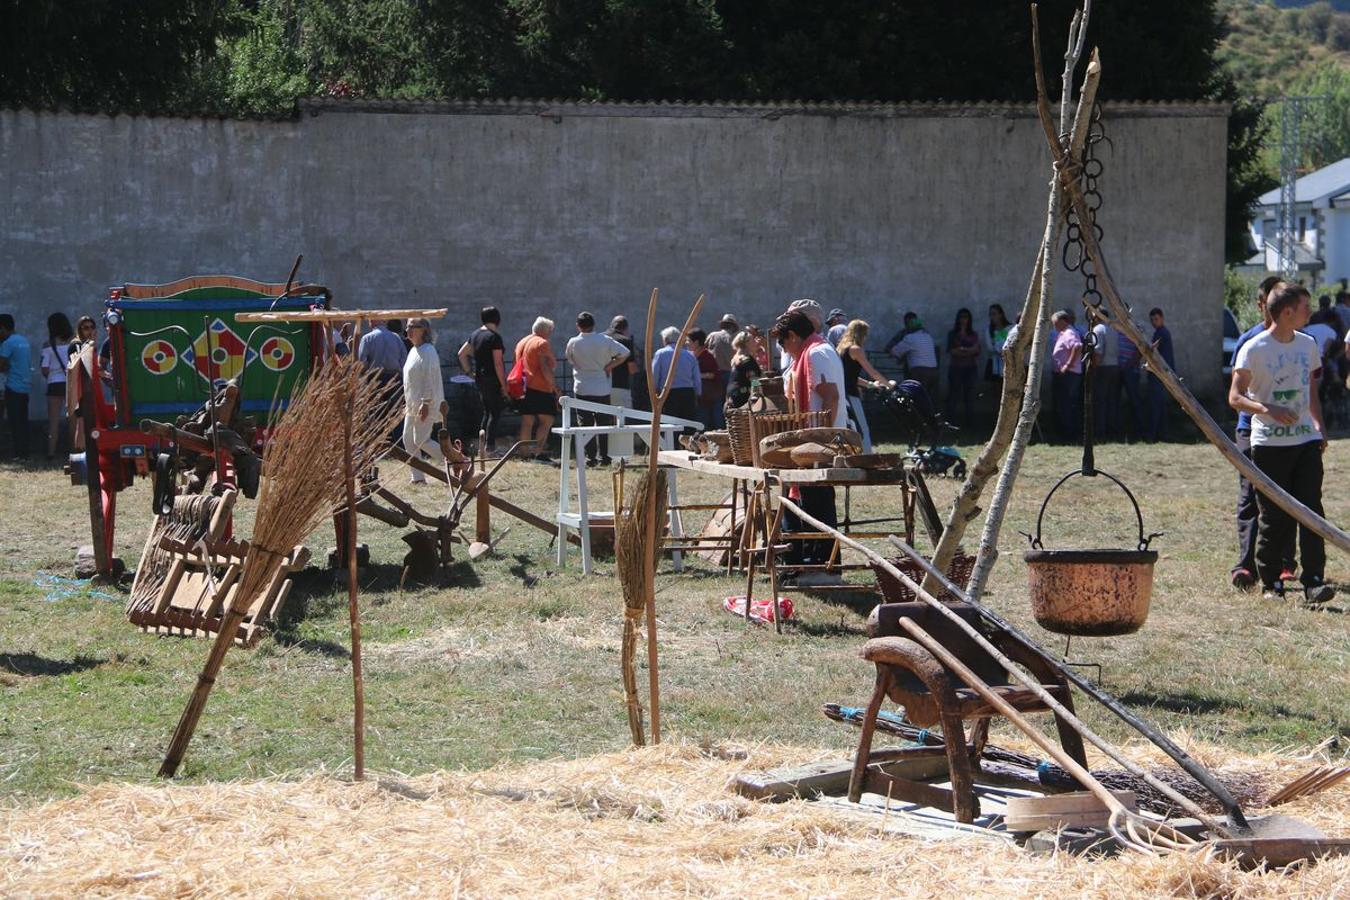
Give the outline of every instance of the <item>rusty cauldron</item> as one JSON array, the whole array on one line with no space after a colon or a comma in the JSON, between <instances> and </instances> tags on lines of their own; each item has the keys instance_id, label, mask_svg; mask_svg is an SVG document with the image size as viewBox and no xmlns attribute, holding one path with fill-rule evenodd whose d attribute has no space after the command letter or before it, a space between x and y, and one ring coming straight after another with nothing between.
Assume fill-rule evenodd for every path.
<instances>
[{"instance_id":1,"label":"rusty cauldron","mask_svg":"<svg viewBox=\"0 0 1350 900\"><path fill-rule=\"evenodd\" d=\"M1121 481L1105 472L1090 470L1069 472L1048 493L1039 511L1035 538L1030 536L1032 548L1024 554L1034 617L1043 628L1053 632L1076 636L1105 636L1129 634L1138 630L1146 620L1150 604L1154 567L1158 553L1147 548L1158 532L1145 537L1140 509L1133 495ZM1138 543L1136 549L1087 549L1047 550L1042 547L1042 522L1051 497L1067 481L1076 475L1104 476L1121 488L1133 505L1138 527Z\"/></svg>"}]
</instances>

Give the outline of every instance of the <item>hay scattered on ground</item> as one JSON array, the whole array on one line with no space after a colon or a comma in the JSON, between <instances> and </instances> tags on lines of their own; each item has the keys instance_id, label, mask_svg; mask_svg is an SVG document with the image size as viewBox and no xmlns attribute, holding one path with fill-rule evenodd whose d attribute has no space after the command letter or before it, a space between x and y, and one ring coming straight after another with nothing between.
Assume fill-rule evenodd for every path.
<instances>
[{"instance_id":1,"label":"hay scattered on ground","mask_svg":"<svg viewBox=\"0 0 1350 900\"><path fill-rule=\"evenodd\" d=\"M802 748L753 747L745 760L682 743L569 761L551 761L469 773L440 773L412 778L388 776L357 785L325 775L286 780L195 786L106 784L89 788L79 796L0 812L0 895L218 897L246 894L352 895L605 896L644 894L945 897L1334 896L1350 891L1350 859L1328 862L1290 874L1250 872L1202 855L1091 861L1068 856L1040 857L981 840L926 842L880 833L876 826L805 802L770 804L744 800L725 788L736 772L805 761L829 754ZM1340 789L1281 808L1338 835L1350 834L1350 791ZM1221 756L1211 749L1209 759L1280 785L1313 764L1288 758Z\"/></svg>"}]
</instances>

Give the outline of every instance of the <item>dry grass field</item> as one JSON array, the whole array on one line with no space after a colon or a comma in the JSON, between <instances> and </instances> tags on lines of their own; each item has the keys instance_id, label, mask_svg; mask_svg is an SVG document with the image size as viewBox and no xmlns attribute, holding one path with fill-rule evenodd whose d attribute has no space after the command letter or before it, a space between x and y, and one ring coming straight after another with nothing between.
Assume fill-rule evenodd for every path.
<instances>
[{"instance_id":1,"label":"dry grass field","mask_svg":"<svg viewBox=\"0 0 1350 900\"><path fill-rule=\"evenodd\" d=\"M203 641L148 636L124 622L120 589L54 588L45 573L68 574L75 546L88 540L84 493L50 470L0 468L0 860L0 895L236 896L245 893L589 896L776 893L861 897L900 892L922 896L1337 896L1350 886L1350 864L1339 860L1292 875L1248 873L1205 855L1095 862L1064 856L1032 858L1007 845L901 841L870 823L806 803L752 804L725 790L735 771L848 754L857 733L822 717L822 702L862 703L873 675L856 654L873 597L866 590L823 598L792 591L800 620L782 636L727 615L720 601L743 584L695 560L679 575L667 559L657 577L666 746L628 753L618 660L622 602L612 560L582 577L575 551L559 570L547 535L517 523L494 558L456 564L443 583L398 589L403 544L393 528L363 523L374 563L362 573L369 767L377 779L350 785L351 686L344 583L319 567L301 573L277 629L252 650L231 651L175 787L162 786L153 775L209 645ZM1228 776L1269 787L1313 764L1296 756L1321 743L1323 758L1343 758L1350 729L1350 594L1315 609L1234 592L1225 581L1232 551L1233 473L1208 446L1173 444L1100 447L1097 462L1135 489L1160 553L1150 621L1134 636L1074 641L1071 658L1101 663L1105 685ZM1065 643L1030 622L1021 553L1044 491L1079 462L1076 449L1031 448L987 602L1059 653ZM1061 492L1046 521L1048 547L1129 545L1129 506L1108 484L1077 479ZM511 463L498 485L502 495L546 516L556 507L558 471L538 464ZM150 521L147 483L122 494L118 551L133 564ZM1328 801L1302 800L1287 809L1342 837L1350 826L1342 787ZM1328 450L1327 510L1333 521L1350 521L1343 473L1350 469L1350 443ZM855 493L854 517L894 513L894 498L883 489ZM679 489L684 502L714 501L722 487L707 477L682 475ZM405 487L406 471L390 469L386 479L424 506L444 502L444 487ZM1113 738L1131 740L1114 720L1081 703L1089 723ZM610 506L610 479L595 473L593 506ZM1348 581L1345 557L1333 552L1327 577ZM1027 749L1022 736L996 725L995 741ZM310 543L319 561L333 538L321 530ZM943 507L956 485L937 478L932 485ZM247 536L253 511L243 502L236 528Z\"/></svg>"},{"instance_id":2,"label":"dry grass field","mask_svg":"<svg viewBox=\"0 0 1350 900\"><path fill-rule=\"evenodd\" d=\"M575 552L559 571L547 535L517 523L494 559L457 563L443 584L397 589L403 545L394 529L373 522L363 526L374 564L362 574L369 767L383 771L486 768L504 762L589 755L622 748L628 738L620 694L618 653L622 603L611 560L590 578L581 576ZM1104 446L1097 463L1126 480L1139 496L1149 530L1163 531L1151 618L1135 636L1074 640L1071 657L1101 663L1106 687L1166 728L1182 728L1198 739L1245 752L1306 745L1350 733L1350 596L1315 609L1234 592L1225 581L1234 543L1231 520L1234 475L1212 449L1198 444ZM68 574L74 547L87 540L84 493L53 471L0 467L0 721L0 790L13 801L65 794L93 781L150 780L207 650L206 642L145 636L122 619L122 594L86 590L48 599L39 572ZM846 750L855 734L820 715L821 703L864 701L872 674L856 656L872 597L864 592L826 597L795 594L800 622L781 637L728 616L719 603L743 584L695 561L677 575L667 560L658 577L664 716L670 736L695 741L772 742ZM349 767L351 710L345 589L329 572L313 567L299 577L278 630L252 650L231 652L181 773L190 783ZM1062 652L1064 640L1030 623L1020 554L1041 498L1057 476L1078 464L1073 448L1035 447L1030 452L991 588L990 605ZM1104 483L1077 479L1059 493L1047 519L1047 546L1122 546L1131 527L1124 498ZM503 495L546 516L556 504L557 469L513 462L498 483ZM121 495L119 551L133 565L150 520L148 483ZM1350 522L1350 498L1341 486L1350 467L1350 443L1336 442L1328 452L1327 514ZM854 516L894 511L893 497L876 490L855 493ZM710 478L685 475L679 484L683 501L713 499L721 487ZM592 476L595 507L608 507L609 478ZM405 488L418 502L437 503L443 487ZM1327 577L1348 580L1345 557L1332 552ZM320 561L333 536L321 530L310 543ZM1117 737L1124 733L1089 707L1088 719ZM237 528L247 536L251 511L244 501ZM940 507L955 483L935 479ZM402 490L406 474L389 470L387 477Z\"/></svg>"}]
</instances>

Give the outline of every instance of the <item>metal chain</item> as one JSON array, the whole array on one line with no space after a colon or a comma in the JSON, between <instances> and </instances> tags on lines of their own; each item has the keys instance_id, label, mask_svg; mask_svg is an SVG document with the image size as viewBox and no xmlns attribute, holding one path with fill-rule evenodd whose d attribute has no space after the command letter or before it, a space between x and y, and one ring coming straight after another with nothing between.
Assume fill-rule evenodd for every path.
<instances>
[{"instance_id":1,"label":"metal chain","mask_svg":"<svg viewBox=\"0 0 1350 900\"><path fill-rule=\"evenodd\" d=\"M1082 436L1083 442L1082 475L1096 476L1094 446L1094 405L1093 388L1096 340L1091 328L1094 317L1091 313L1100 310L1103 298L1097 287L1097 275L1093 261L1086 252L1083 241L1083 224L1078 218L1073 207L1069 205L1065 231L1066 239L1062 257L1065 268L1071 272L1081 272L1085 281L1081 303L1089 310L1088 325L1083 342L1084 365L1083 369ZM1098 180L1104 172L1104 166L1097 154L1097 145L1104 141L1110 144L1104 130L1101 104L1094 102L1084 148L1080 176L1089 217L1088 225L1099 246L1105 233L1097 220L1097 213L1102 205L1102 197L1098 189ZM1060 137L1065 147L1069 146L1069 136Z\"/></svg>"},{"instance_id":2,"label":"metal chain","mask_svg":"<svg viewBox=\"0 0 1350 900\"><path fill-rule=\"evenodd\" d=\"M1094 103L1083 154L1081 177L1084 197L1089 214L1089 226L1099 245L1105 233L1097 220L1097 213L1103 202L1098 187L1098 180L1104 172L1103 162L1097 155L1097 145L1102 142L1111 143L1105 134L1100 103ZM1084 280L1083 304L1098 309L1103 299L1097 287L1097 276L1093 262L1086 253L1082 239L1082 225L1071 205L1067 214L1063 263L1067 271L1083 273ZM1061 136L1067 145L1068 136Z\"/></svg>"}]
</instances>

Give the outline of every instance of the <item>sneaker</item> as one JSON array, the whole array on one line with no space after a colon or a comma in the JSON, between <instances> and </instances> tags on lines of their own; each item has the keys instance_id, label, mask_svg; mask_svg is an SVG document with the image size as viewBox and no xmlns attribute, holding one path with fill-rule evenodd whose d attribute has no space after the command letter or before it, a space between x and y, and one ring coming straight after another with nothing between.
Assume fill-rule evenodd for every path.
<instances>
[{"instance_id":1,"label":"sneaker","mask_svg":"<svg viewBox=\"0 0 1350 900\"><path fill-rule=\"evenodd\" d=\"M1270 585L1264 585L1262 589L1262 597L1266 600L1283 600L1285 595L1283 581Z\"/></svg>"},{"instance_id":2,"label":"sneaker","mask_svg":"<svg viewBox=\"0 0 1350 900\"><path fill-rule=\"evenodd\" d=\"M1280 577L1280 581L1291 581L1295 579L1296 574L1292 566L1286 565L1282 570Z\"/></svg>"},{"instance_id":3,"label":"sneaker","mask_svg":"<svg viewBox=\"0 0 1350 900\"><path fill-rule=\"evenodd\" d=\"M1323 603L1329 601L1335 596L1336 592L1335 586L1319 580L1305 585L1304 589L1305 599L1311 603Z\"/></svg>"},{"instance_id":4,"label":"sneaker","mask_svg":"<svg viewBox=\"0 0 1350 900\"><path fill-rule=\"evenodd\" d=\"M613 459L607 456L600 457L599 465L605 467L609 467L613 465Z\"/></svg>"},{"instance_id":5,"label":"sneaker","mask_svg":"<svg viewBox=\"0 0 1350 900\"><path fill-rule=\"evenodd\" d=\"M603 464L597 459L591 458L586 459L586 468L596 468Z\"/></svg>"},{"instance_id":6,"label":"sneaker","mask_svg":"<svg viewBox=\"0 0 1350 900\"><path fill-rule=\"evenodd\" d=\"M1230 580L1233 587L1239 590L1248 591L1255 585L1256 581L1255 577L1251 571L1244 567L1240 567L1233 570L1230 574Z\"/></svg>"},{"instance_id":7,"label":"sneaker","mask_svg":"<svg viewBox=\"0 0 1350 900\"><path fill-rule=\"evenodd\" d=\"M552 457L545 453L541 453L531 457L531 461L547 465L553 465L554 461Z\"/></svg>"}]
</instances>

